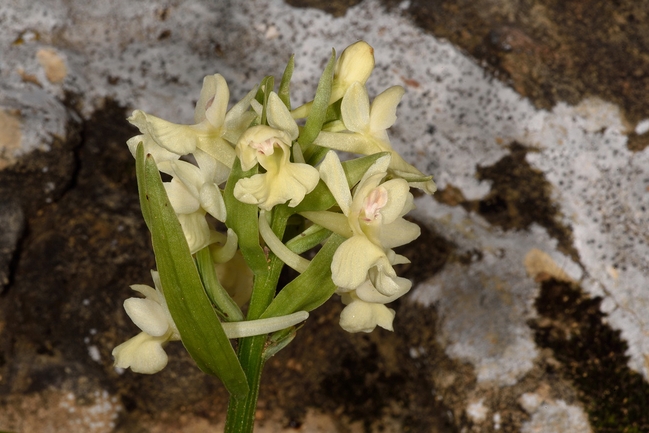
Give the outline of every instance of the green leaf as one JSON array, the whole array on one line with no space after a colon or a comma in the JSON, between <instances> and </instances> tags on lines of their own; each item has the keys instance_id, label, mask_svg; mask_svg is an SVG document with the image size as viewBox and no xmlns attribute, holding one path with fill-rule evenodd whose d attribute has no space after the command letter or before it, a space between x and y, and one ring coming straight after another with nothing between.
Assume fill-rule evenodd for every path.
<instances>
[{"instance_id":1,"label":"green leaf","mask_svg":"<svg viewBox=\"0 0 649 433\"><path fill-rule=\"evenodd\" d=\"M141 143L137 150L136 168L138 175L138 186L143 214L152 236L152 241L157 267L161 280L163 293L175 324L179 331L184 346L202 371L220 378L224 385L232 395L242 399L249 391L247 379L236 355L205 292L178 219L169 201L153 157L145 154Z\"/></svg>"},{"instance_id":2,"label":"green leaf","mask_svg":"<svg viewBox=\"0 0 649 433\"><path fill-rule=\"evenodd\" d=\"M334 254L340 244L347 239L339 235L333 234L314 258L308 268L299 276L283 288L264 312L260 318L267 318L290 314L297 311L310 311L318 307L331 297L337 288L331 278L331 262Z\"/></svg>"},{"instance_id":3,"label":"green leaf","mask_svg":"<svg viewBox=\"0 0 649 433\"><path fill-rule=\"evenodd\" d=\"M264 252L259 243L258 218L258 209L256 205L243 203L236 199L233 193L236 183L241 179L257 173L257 166L244 173L241 168L240 160L236 158L231 171L223 196L228 211L227 214L226 225L233 230L234 230L238 237L239 247L246 262L256 277L263 275L267 272L267 268L268 264Z\"/></svg>"},{"instance_id":4,"label":"green leaf","mask_svg":"<svg viewBox=\"0 0 649 433\"><path fill-rule=\"evenodd\" d=\"M312 192L306 195L300 204L290 210L294 213L309 211L327 210L336 204L335 199L324 182L321 179ZM350 189L359 182L363 175L372 164L381 157L387 155L387 152L382 152L342 162L348 185Z\"/></svg>"},{"instance_id":5,"label":"green leaf","mask_svg":"<svg viewBox=\"0 0 649 433\"><path fill-rule=\"evenodd\" d=\"M389 154L389 152L380 152L374 154L341 162L350 188L358 183L369 168L379 159Z\"/></svg>"},{"instance_id":6,"label":"green leaf","mask_svg":"<svg viewBox=\"0 0 649 433\"><path fill-rule=\"evenodd\" d=\"M290 240L285 244L288 249L297 254L300 254L309 250L319 244L328 237L332 232L316 224L314 224Z\"/></svg>"},{"instance_id":7,"label":"green leaf","mask_svg":"<svg viewBox=\"0 0 649 433\"><path fill-rule=\"evenodd\" d=\"M325 121L330 98L336 57L335 50L332 50L332 54L319 81L315 97L304 127L301 132L298 138L298 142L301 146L305 154L308 149L320 132Z\"/></svg>"},{"instance_id":8,"label":"green leaf","mask_svg":"<svg viewBox=\"0 0 649 433\"><path fill-rule=\"evenodd\" d=\"M292 76L294 68L294 55L291 56L283 74L280 84L278 95L282 101L290 111L291 108L290 97L290 83Z\"/></svg>"}]
</instances>

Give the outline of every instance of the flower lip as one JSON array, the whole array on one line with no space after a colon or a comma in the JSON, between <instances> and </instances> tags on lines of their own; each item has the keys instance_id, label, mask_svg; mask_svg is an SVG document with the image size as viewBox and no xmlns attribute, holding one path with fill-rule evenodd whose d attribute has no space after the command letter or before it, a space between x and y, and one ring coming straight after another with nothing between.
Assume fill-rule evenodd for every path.
<instances>
[{"instance_id":1,"label":"flower lip","mask_svg":"<svg viewBox=\"0 0 649 433\"><path fill-rule=\"evenodd\" d=\"M365 197L362 211L360 216L363 221L370 222L377 220L381 217L380 211L388 203L388 193L386 189L380 186L375 188Z\"/></svg>"},{"instance_id":2,"label":"flower lip","mask_svg":"<svg viewBox=\"0 0 649 433\"><path fill-rule=\"evenodd\" d=\"M236 152L241 161L242 169L246 171L249 170L259 162L258 156L267 156L273 154L275 147L283 147L286 152L291 145L291 138L286 132L266 125L256 125L245 131L240 138L236 148Z\"/></svg>"},{"instance_id":3,"label":"flower lip","mask_svg":"<svg viewBox=\"0 0 649 433\"><path fill-rule=\"evenodd\" d=\"M276 143L276 139L268 139L261 142L252 142L248 145L260 153L260 154L268 156L274 153L274 148Z\"/></svg>"}]
</instances>

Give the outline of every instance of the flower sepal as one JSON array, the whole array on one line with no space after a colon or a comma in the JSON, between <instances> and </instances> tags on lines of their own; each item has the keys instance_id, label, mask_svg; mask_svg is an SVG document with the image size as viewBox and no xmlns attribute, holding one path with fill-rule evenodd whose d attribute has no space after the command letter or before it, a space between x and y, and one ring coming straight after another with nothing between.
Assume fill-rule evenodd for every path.
<instances>
[{"instance_id":1,"label":"flower sepal","mask_svg":"<svg viewBox=\"0 0 649 433\"><path fill-rule=\"evenodd\" d=\"M379 159L390 154L385 151L374 154L342 162L341 164L344 175L345 182L340 181L340 188L347 188L348 191L359 182L369 168ZM300 204L292 209L292 212L297 213L312 211L324 211L336 205L336 200L329 187L321 179L311 193L307 194Z\"/></svg>"}]
</instances>

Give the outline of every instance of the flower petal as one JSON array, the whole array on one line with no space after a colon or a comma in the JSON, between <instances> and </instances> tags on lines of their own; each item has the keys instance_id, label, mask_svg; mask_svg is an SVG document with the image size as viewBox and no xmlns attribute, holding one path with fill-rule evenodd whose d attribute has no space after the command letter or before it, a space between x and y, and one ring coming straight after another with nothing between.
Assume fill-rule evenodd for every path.
<instances>
[{"instance_id":1,"label":"flower petal","mask_svg":"<svg viewBox=\"0 0 649 433\"><path fill-rule=\"evenodd\" d=\"M213 129L221 130L222 134L225 121L230 94L228 86L224 78L219 74L215 74L214 76L216 80L216 88L211 101L205 112L205 118L210 124Z\"/></svg>"},{"instance_id":2,"label":"flower petal","mask_svg":"<svg viewBox=\"0 0 649 433\"><path fill-rule=\"evenodd\" d=\"M416 224L408 221L402 218L398 218L398 219L389 224L382 227L379 236L380 243L385 248L393 248L410 243L411 242L419 237L421 233L420 227Z\"/></svg>"},{"instance_id":3,"label":"flower petal","mask_svg":"<svg viewBox=\"0 0 649 433\"><path fill-rule=\"evenodd\" d=\"M355 82L365 83L369 77L375 65L374 55L374 51L372 47L364 41L358 41L345 49L336 62L330 104L336 101L342 97L349 85Z\"/></svg>"},{"instance_id":4,"label":"flower petal","mask_svg":"<svg viewBox=\"0 0 649 433\"><path fill-rule=\"evenodd\" d=\"M370 107L368 95L364 85L358 82L354 82L347 90L343 98L341 105L341 113L343 121L347 129L353 132L362 133L368 131L370 122Z\"/></svg>"},{"instance_id":5,"label":"flower petal","mask_svg":"<svg viewBox=\"0 0 649 433\"><path fill-rule=\"evenodd\" d=\"M221 137L220 134L224 131L217 131L201 130L202 126L200 125L190 127L195 129L194 130L197 142L196 147L204 151L212 157L230 169L234 162L236 155L233 145Z\"/></svg>"},{"instance_id":6,"label":"flower petal","mask_svg":"<svg viewBox=\"0 0 649 433\"><path fill-rule=\"evenodd\" d=\"M220 190L216 184L212 183L205 183L200 187L199 195L201 206L211 215L219 221L225 221L227 216L227 210Z\"/></svg>"},{"instance_id":7,"label":"flower petal","mask_svg":"<svg viewBox=\"0 0 649 433\"><path fill-rule=\"evenodd\" d=\"M406 294L410 289L412 285L412 282L406 278L396 277L395 280L400 289L390 296L387 296L379 292L373 285L369 279L367 280L355 290L355 293L358 298L366 302L384 304L391 302Z\"/></svg>"},{"instance_id":8,"label":"flower petal","mask_svg":"<svg viewBox=\"0 0 649 433\"><path fill-rule=\"evenodd\" d=\"M389 88L377 96L372 103L370 113L371 111L369 126L370 131L375 132L383 131L389 128L395 123L397 118L396 113L396 109L405 92L404 88L400 86L394 86Z\"/></svg>"},{"instance_id":9,"label":"flower petal","mask_svg":"<svg viewBox=\"0 0 649 433\"><path fill-rule=\"evenodd\" d=\"M364 332L368 333L373 331L377 325L387 330L393 331L392 323L395 315L394 310L387 308L385 305L379 304L368 303L361 300L355 300L345 307L341 313L340 320L340 326L347 331L351 333L360 332Z\"/></svg>"},{"instance_id":10,"label":"flower petal","mask_svg":"<svg viewBox=\"0 0 649 433\"><path fill-rule=\"evenodd\" d=\"M360 180L359 185L367 184L369 178L382 173L382 176L373 178L372 184L367 191L369 192L369 190L375 188L386 175L387 170L391 162L392 155L385 155L376 160L368 169Z\"/></svg>"},{"instance_id":11,"label":"flower petal","mask_svg":"<svg viewBox=\"0 0 649 433\"><path fill-rule=\"evenodd\" d=\"M147 114L139 110L135 110L132 115L128 120L140 130L143 134L148 135L160 146L171 152L181 155L191 153L196 147L197 141L195 137L196 133L191 126L174 124L165 120L152 115Z\"/></svg>"},{"instance_id":12,"label":"flower petal","mask_svg":"<svg viewBox=\"0 0 649 433\"><path fill-rule=\"evenodd\" d=\"M257 205L260 203L265 203L270 193L266 179L266 174L257 174L247 178L240 179L236 184L233 193L235 197L238 200L244 203Z\"/></svg>"},{"instance_id":13,"label":"flower petal","mask_svg":"<svg viewBox=\"0 0 649 433\"><path fill-rule=\"evenodd\" d=\"M229 91L228 86L224 78L219 74L204 77L203 88L196 106L195 115L195 123L200 123L206 119L214 129L219 128L223 125L229 100Z\"/></svg>"},{"instance_id":14,"label":"flower petal","mask_svg":"<svg viewBox=\"0 0 649 433\"><path fill-rule=\"evenodd\" d=\"M198 198L200 186L205 182L204 173L195 164L180 160L172 162L172 167L174 171L174 178L178 177L178 180L182 182L187 189L194 197Z\"/></svg>"},{"instance_id":15,"label":"flower petal","mask_svg":"<svg viewBox=\"0 0 649 433\"><path fill-rule=\"evenodd\" d=\"M360 154L369 155L383 151L385 150L377 146L375 140L358 133L321 131L314 142L314 144L331 149Z\"/></svg>"},{"instance_id":16,"label":"flower petal","mask_svg":"<svg viewBox=\"0 0 649 433\"><path fill-rule=\"evenodd\" d=\"M320 165L318 170L321 178L331 192L342 211L345 215L349 215L349 210L352 203L352 197L342 165L338 156L335 152L329 151Z\"/></svg>"},{"instance_id":17,"label":"flower petal","mask_svg":"<svg viewBox=\"0 0 649 433\"><path fill-rule=\"evenodd\" d=\"M204 212L200 211L188 214L179 214L177 215L190 250L192 254L208 245L211 239L209 227L205 218Z\"/></svg>"},{"instance_id":18,"label":"flower petal","mask_svg":"<svg viewBox=\"0 0 649 433\"><path fill-rule=\"evenodd\" d=\"M288 205L293 208L300 203L306 194L312 191L319 181L318 171L313 167L306 164L290 163L285 163L279 170L270 170L266 173L255 175L249 178L240 179L235 186L234 195L238 200L246 203L258 205L262 210L270 210L273 206L289 201Z\"/></svg>"},{"instance_id":19,"label":"flower petal","mask_svg":"<svg viewBox=\"0 0 649 433\"><path fill-rule=\"evenodd\" d=\"M127 146L135 159L138 144L142 141L144 148L144 153L152 155L157 164L162 171L168 174L168 170L164 170L164 164L178 159L182 155L171 152L157 144L149 134L144 134L135 136L127 140Z\"/></svg>"},{"instance_id":20,"label":"flower petal","mask_svg":"<svg viewBox=\"0 0 649 433\"><path fill-rule=\"evenodd\" d=\"M365 237L355 235L341 244L336 251L333 258L331 266L333 282L339 287L348 290L352 290L361 285L366 279L370 268L376 266L379 261L387 259L382 249L374 244Z\"/></svg>"},{"instance_id":21,"label":"flower petal","mask_svg":"<svg viewBox=\"0 0 649 433\"><path fill-rule=\"evenodd\" d=\"M170 202L174 210L178 214L189 214L198 211L200 207L200 203L183 182L174 177L170 182L164 182L163 184Z\"/></svg>"},{"instance_id":22,"label":"flower petal","mask_svg":"<svg viewBox=\"0 0 649 433\"><path fill-rule=\"evenodd\" d=\"M266 125L257 125L248 129L243 133L238 142L236 148L236 153L240 160L242 169L245 171L249 170L257 164L259 155L264 152L263 156L268 157L274 153L276 146L288 149L291 144L291 140L289 136L285 131L273 128Z\"/></svg>"},{"instance_id":23,"label":"flower petal","mask_svg":"<svg viewBox=\"0 0 649 433\"><path fill-rule=\"evenodd\" d=\"M161 345L167 341L164 337L153 337L143 332L119 345L113 349L112 354L115 359L114 366L125 369L130 367L133 372L145 374L153 374L159 372L167 365L168 357Z\"/></svg>"},{"instance_id":24,"label":"flower petal","mask_svg":"<svg viewBox=\"0 0 649 433\"><path fill-rule=\"evenodd\" d=\"M290 112L286 106L275 92L271 92L269 96L267 108L268 108L267 116L268 122L271 127L285 131L289 136L291 140L295 140L299 135L298 127Z\"/></svg>"},{"instance_id":25,"label":"flower petal","mask_svg":"<svg viewBox=\"0 0 649 433\"><path fill-rule=\"evenodd\" d=\"M148 334L155 337L159 337L167 333L169 326L165 312L162 306L158 303L150 299L130 298L124 301L124 309L135 325Z\"/></svg>"},{"instance_id":26,"label":"flower petal","mask_svg":"<svg viewBox=\"0 0 649 433\"><path fill-rule=\"evenodd\" d=\"M204 87L207 79L210 93L208 100L204 102L205 114L205 118L215 130L222 127L225 119L225 114L228 109L228 103L230 100L230 90L224 78L219 74L205 77L203 84ZM203 118L199 117L198 104L196 104L197 112L194 113L194 118L197 123L203 122ZM203 97L203 91L200 96Z\"/></svg>"},{"instance_id":27,"label":"flower petal","mask_svg":"<svg viewBox=\"0 0 649 433\"><path fill-rule=\"evenodd\" d=\"M407 204L410 205L408 199L411 195L409 191L409 186L407 182L402 179L392 179L380 185L388 192L388 202L380 211L382 218L382 223L386 225L391 223L412 209L407 209L405 213L403 211Z\"/></svg>"},{"instance_id":28,"label":"flower petal","mask_svg":"<svg viewBox=\"0 0 649 433\"><path fill-rule=\"evenodd\" d=\"M212 182L218 185L227 180L230 172L230 168L214 158L212 156L200 149L196 149L193 154L202 175L203 180L206 182Z\"/></svg>"},{"instance_id":29,"label":"flower petal","mask_svg":"<svg viewBox=\"0 0 649 433\"><path fill-rule=\"evenodd\" d=\"M257 88L255 87L241 100L232 107L225 117L225 132L222 136L231 143L236 144L242 134L250 125L256 116L256 114L249 110L251 104L257 92Z\"/></svg>"},{"instance_id":30,"label":"flower petal","mask_svg":"<svg viewBox=\"0 0 649 433\"><path fill-rule=\"evenodd\" d=\"M371 268L368 273L368 275L374 286L379 292L386 296L392 296L402 291L403 279L397 276L396 273L389 262L387 258L378 262L376 267Z\"/></svg>"},{"instance_id":31,"label":"flower petal","mask_svg":"<svg viewBox=\"0 0 649 433\"><path fill-rule=\"evenodd\" d=\"M140 293L149 299L160 304L161 300L161 294L155 289L147 285L139 284L135 284L130 286L131 289Z\"/></svg>"}]
</instances>

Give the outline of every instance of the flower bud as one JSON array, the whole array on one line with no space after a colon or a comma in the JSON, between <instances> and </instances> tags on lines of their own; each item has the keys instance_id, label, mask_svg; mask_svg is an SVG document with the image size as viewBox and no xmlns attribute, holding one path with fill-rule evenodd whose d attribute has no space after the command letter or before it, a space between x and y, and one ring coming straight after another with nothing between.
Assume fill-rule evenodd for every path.
<instances>
[{"instance_id":1,"label":"flower bud","mask_svg":"<svg viewBox=\"0 0 649 433\"><path fill-rule=\"evenodd\" d=\"M330 102L334 102L341 98L349 86L355 82L365 83L369 77L375 65L374 55L374 51L372 47L364 41L358 41L345 49L340 56L335 67L333 87Z\"/></svg>"}]
</instances>

